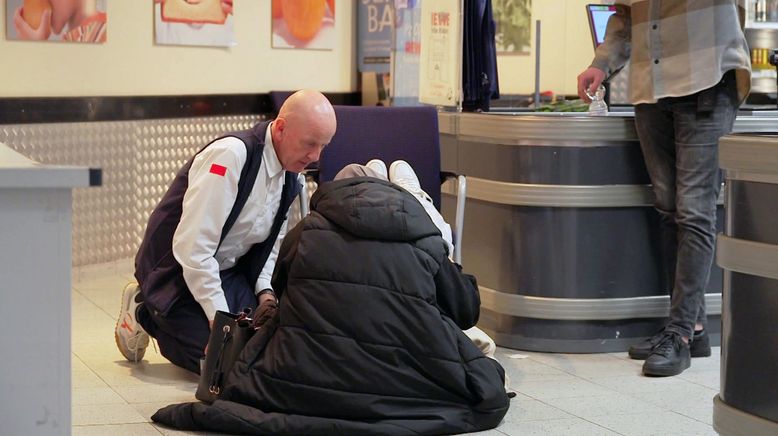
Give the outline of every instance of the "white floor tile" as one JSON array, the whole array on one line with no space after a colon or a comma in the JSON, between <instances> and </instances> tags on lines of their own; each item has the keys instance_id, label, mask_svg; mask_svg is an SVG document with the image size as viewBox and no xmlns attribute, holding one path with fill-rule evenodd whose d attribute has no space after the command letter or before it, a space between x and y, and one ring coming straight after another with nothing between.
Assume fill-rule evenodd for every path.
<instances>
[{"instance_id":1,"label":"white floor tile","mask_svg":"<svg viewBox=\"0 0 778 436\"><path fill-rule=\"evenodd\" d=\"M671 410L679 412L688 408L710 408L712 411L713 403L713 399L719 391L696 385L684 388L669 388L663 391L657 392L644 392L632 394L633 396L651 404Z\"/></svg>"},{"instance_id":2,"label":"white floor tile","mask_svg":"<svg viewBox=\"0 0 778 436\"><path fill-rule=\"evenodd\" d=\"M108 384L95 374L91 371L75 371L77 372L72 372L71 385L73 389L82 388L93 388L108 387Z\"/></svg>"},{"instance_id":3,"label":"white floor tile","mask_svg":"<svg viewBox=\"0 0 778 436\"><path fill-rule=\"evenodd\" d=\"M711 426L673 412L661 412L652 414L624 415L608 415L590 418L590 421L622 434L638 436L650 436L682 435L686 436L699 435L717 435Z\"/></svg>"},{"instance_id":4,"label":"white floor tile","mask_svg":"<svg viewBox=\"0 0 778 436\"><path fill-rule=\"evenodd\" d=\"M573 416L555 407L540 401L532 399L521 399L515 398L511 400L509 411L504 419L505 423L513 423L523 421L547 420L573 418Z\"/></svg>"},{"instance_id":5,"label":"white floor tile","mask_svg":"<svg viewBox=\"0 0 778 436\"><path fill-rule=\"evenodd\" d=\"M127 404L100 404L98 405L73 405L72 418L73 425L92 425L115 424L142 423L148 421L138 413L134 408Z\"/></svg>"},{"instance_id":6,"label":"white floor tile","mask_svg":"<svg viewBox=\"0 0 778 436\"><path fill-rule=\"evenodd\" d=\"M715 369L713 370L701 370L694 372L690 371L686 371L680 375L678 377L687 381L718 391L720 388L720 369Z\"/></svg>"},{"instance_id":7,"label":"white floor tile","mask_svg":"<svg viewBox=\"0 0 778 436\"><path fill-rule=\"evenodd\" d=\"M110 387L93 387L91 388L74 388L72 391L72 402L73 406L88 405L122 404L128 403Z\"/></svg>"},{"instance_id":8,"label":"white floor tile","mask_svg":"<svg viewBox=\"0 0 778 436\"><path fill-rule=\"evenodd\" d=\"M572 435L579 436L610 436L619 434L596 424L579 418L569 418L567 419L532 421L525 421L513 423L507 423L497 428L501 432L513 436L568 436Z\"/></svg>"},{"instance_id":9,"label":"white floor tile","mask_svg":"<svg viewBox=\"0 0 778 436\"><path fill-rule=\"evenodd\" d=\"M162 433L149 423L138 423L136 424L104 425L74 426L72 429L72 436L128 436L160 436Z\"/></svg>"},{"instance_id":10,"label":"white floor tile","mask_svg":"<svg viewBox=\"0 0 778 436\"><path fill-rule=\"evenodd\" d=\"M627 395L616 393L610 395L606 395L582 397L554 398L544 400L545 403L564 411L574 416L586 419L593 417L614 414L658 413L664 410L652 404Z\"/></svg>"},{"instance_id":11,"label":"white floor tile","mask_svg":"<svg viewBox=\"0 0 778 436\"><path fill-rule=\"evenodd\" d=\"M712 405L710 406L698 405L693 405L688 407L682 407L675 411L675 412L712 426L713 409Z\"/></svg>"},{"instance_id":12,"label":"white floor tile","mask_svg":"<svg viewBox=\"0 0 778 436\"><path fill-rule=\"evenodd\" d=\"M622 393L629 394L640 392L663 392L668 390L676 390L691 389L699 386L678 377L648 377L640 375L633 375L609 376L606 372L600 375L587 377L589 381L614 391Z\"/></svg>"},{"instance_id":13,"label":"white floor tile","mask_svg":"<svg viewBox=\"0 0 778 436\"><path fill-rule=\"evenodd\" d=\"M535 399L544 400L552 398L582 397L608 395L613 393L613 391L583 379L573 379L571 380L537 381L523 383L512 386L517 391Z\"/></svg>"},{"instance_id":14,"label":"white floor tile","mask_svg":"<svg viewBox=\"0 0 778 436\"><path fill-rule=\"evenodd\" d=\"M127 402L132 403L164 402L173 403L188 402L197 401L194 397L194 393L197 387L197 383L187 383L189 384L165 385L158 385L154 386L145 384L141 385L123 386L114 387L116 393Z\"/></svg>"}]
</instances>

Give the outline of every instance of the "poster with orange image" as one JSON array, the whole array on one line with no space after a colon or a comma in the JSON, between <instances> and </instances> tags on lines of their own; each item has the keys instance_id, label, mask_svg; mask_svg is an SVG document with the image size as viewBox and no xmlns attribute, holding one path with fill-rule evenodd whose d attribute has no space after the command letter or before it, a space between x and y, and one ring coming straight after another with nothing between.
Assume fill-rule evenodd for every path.
<instances>
[{"instance_id":1,"label":"poster with orange image","mask_svg":"<svg viewBox=\"0 0 778 436\"><path fill-rule=\"evenodd\" d=\"M272 18L272 48L286 48L309 49L332 50L335 45L335 0L271 0Z\"/></svg>"},{"instance_id":2,"label":"poster with orange image","mask_svg":"<svg viewBox=\"0 0 778 436\"><path fill-rule=\"evenodd\" d=\"M41 41L58 41L96 43L104 43L107 38L107 25L106 0L7 0L6 13L6 32L9 40Z\"/></svg>"}]
</instances>

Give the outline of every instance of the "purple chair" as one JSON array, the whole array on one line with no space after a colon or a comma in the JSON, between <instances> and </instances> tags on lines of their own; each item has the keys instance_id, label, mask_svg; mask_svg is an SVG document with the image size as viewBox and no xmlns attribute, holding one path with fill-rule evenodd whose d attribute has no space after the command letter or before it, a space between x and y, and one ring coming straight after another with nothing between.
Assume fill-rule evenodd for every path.
<instances>
[{"instance_id":1,"label":"purple chair","mask_svg":"<svg viewBox=\"0 0 778 436\"><path fill-rule=\"evenodd\" d=\"M395 160L402 159L408 162L416 172L422 188L430 195L436 207L440 211L441 187L451 193L456 193L457 201L455 221L452 225L455 261L461 264L461 247L465 200L466 180L464 176L441 172L439 132L437 110L432 107L395 107L335 106L337 121L337 130L329 145L323 150L318 167L318 183L330 181L345 166L352 163L364 164L375 157L382 160L388 165Z\"/></svg>"},{"instance_id":2,"label":"purple chair","mask_svg":"<svg viewBox=\"0 0 778 436\"><path fill-rule=\"evenodd\" d=\"M270 91L269 96L271 103L272 108L272 112L277 115L281 107L288 97L292 95L296 91Z\"/></svg>"}]
</instances>

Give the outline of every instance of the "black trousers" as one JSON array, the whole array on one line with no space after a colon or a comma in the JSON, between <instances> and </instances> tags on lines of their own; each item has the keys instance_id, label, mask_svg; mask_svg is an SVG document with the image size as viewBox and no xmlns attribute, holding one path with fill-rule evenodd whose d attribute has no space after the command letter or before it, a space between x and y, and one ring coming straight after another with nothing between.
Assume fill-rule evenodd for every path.
<instances>
[{"instance_id":1,"label":"black trousers","mask_svg":"<svg viewBox=\"0 0 778 436\"><path fill-rule=\"evenodd\" d=\"M182 293L183 297L176 302L166 316L155 315L141 304L137 314L139 322L146 332L157 340L162 355L176 365L193 372L199 374L200 370L199 363L204 356L204 351L209 339L210 331L208 320L200 304L195 299L187 288ZM249 284L243 273L237 267L220 272L222 285L230 312L236 313L247 307L256 310L257 300L254 293L254 284Z\"/></svg>"}]
</instances>

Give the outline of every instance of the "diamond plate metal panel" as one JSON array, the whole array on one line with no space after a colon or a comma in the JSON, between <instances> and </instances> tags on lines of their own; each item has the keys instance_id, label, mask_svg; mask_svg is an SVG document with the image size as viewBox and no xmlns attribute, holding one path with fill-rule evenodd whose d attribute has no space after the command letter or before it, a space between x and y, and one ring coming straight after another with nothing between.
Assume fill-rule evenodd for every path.
<instances>
[{"instance_id":1,"label":"diamond plate metal panel","mask_svg":"<svg viewBox=\"0 0 778 436\"><path fill-rule=\"evenodd\" d=\"M260 119L255 114L217 117L158 120L42 124L0 125L0 141L17 151L41 163L98 167L103 170L103 184L100 188L75 188L73 198L73 264L77 266L133 257L141 240L148 216L166 190L180 166L200 148L225 132L249 128Z\"/></svg>"}]
</instances>

